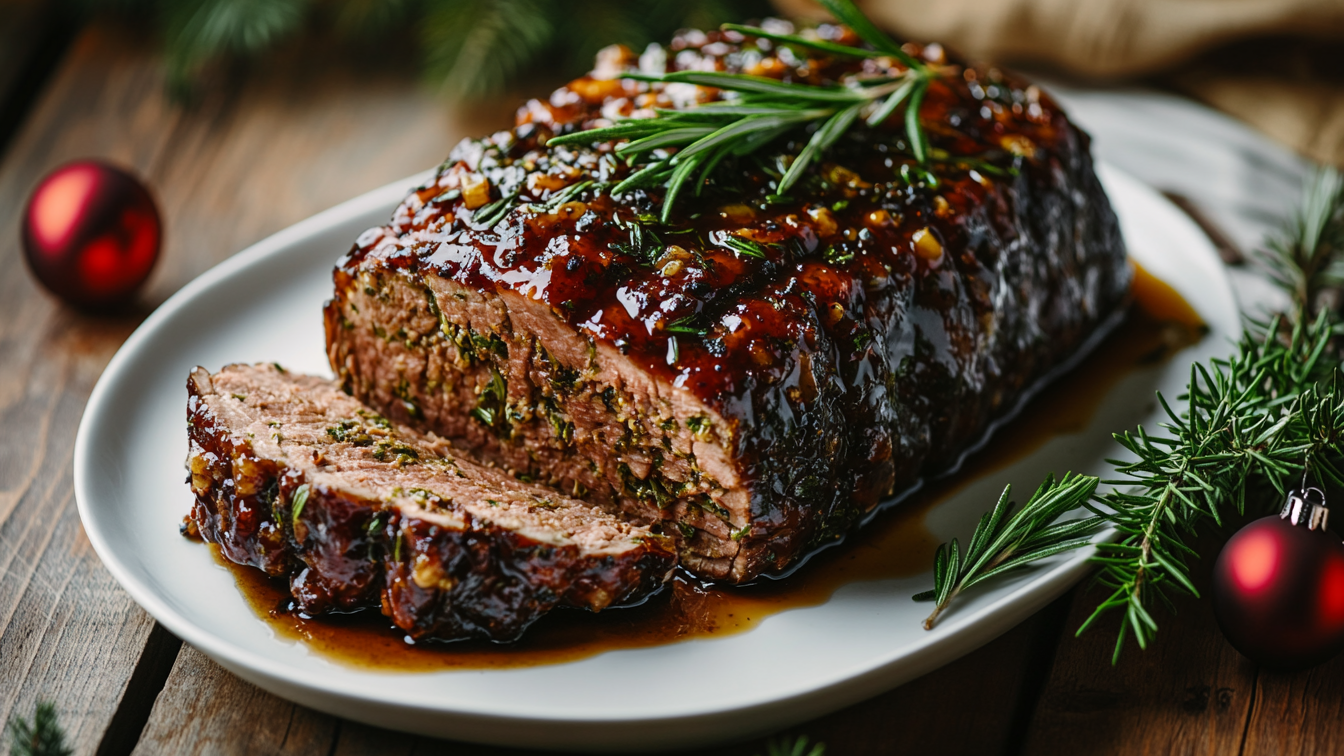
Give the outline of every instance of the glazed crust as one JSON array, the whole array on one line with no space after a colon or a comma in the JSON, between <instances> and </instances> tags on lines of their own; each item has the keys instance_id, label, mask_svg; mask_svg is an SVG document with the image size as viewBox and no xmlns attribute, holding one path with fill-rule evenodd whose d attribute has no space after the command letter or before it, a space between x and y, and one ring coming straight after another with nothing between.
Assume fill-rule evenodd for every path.
<instances>
[{"instance_id":1,"label":"glazed crust","mask_svg":"<svg viewBox=\"0 0 1344 756\"><path fill-rule=\"evenodd\" d=\"M429 183L409 195L387 225L367 231L338 265L326 317L329 358L346 389L392 416L459 439L483 457L586 497L630 521L654 525L676 540L682 564L701 577L738 583L786 569L925 477L947 468L1044 377L1075 354L1125 303L1131 275L1115 215L1094 172L1087 138L1041 90L1003 71L946 60L940 47L906 47L943 68L920 112L934 155L931 178L909 154L899 112L879 127L855 126L784 199L771 196L786 156L799 152L805 133L762 152L766 157L724 163L699 194L684 190L666 226L650 220L660 210L661 190L603 191L630 171L609 145L547 147L553 135L724 96L716 90L619 80L617 72L652 63L615 48L600 55L598 70L520 109L515 129L460 144ZM679 36L665 56L664 70L728 70L824 85L850 73L899 74L896 60L805 59L727 32ZM558 193L583 181L595 182L563 204L544 206ZM759 244L759 255L733 250L729 236ZM502 200L513 207L490 225L479 222ZM851 32L823 26L822 35L853 43Z\"/></svg>"}]
</instances>

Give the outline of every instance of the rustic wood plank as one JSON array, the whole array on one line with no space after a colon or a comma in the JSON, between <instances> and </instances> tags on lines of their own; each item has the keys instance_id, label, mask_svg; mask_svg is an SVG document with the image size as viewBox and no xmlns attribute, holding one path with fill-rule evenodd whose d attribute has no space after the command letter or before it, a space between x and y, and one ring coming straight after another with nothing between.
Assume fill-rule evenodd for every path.
<instances>
[{"instance_id":1,"label":"rustic wood plank","mask_svg":"<svg viewBox=\"0 0 1344 756\"><path fill-rule=\"evenodd\" d=\"M1061 641L1039 704L1028 729L1024 754L1088 753L1093 754L1238 754L1255 690L1256 666L1237 653L1221 636L1208 601L1185 597L1177 600L1177 615L1164 611L1158 618L1161 630L1145 652L1130 644L1116 667L1110 661L1120 615L1111 615L1078 639L1067 636ZM1198 539L1196 551L1209 556L1195 564L1192 577L1202 594L1207 595L1208 575L1222 540L1213 534ZM1070 636L1101 599L1097 592L1077 591L1065 626Z\"/></svg>"},{"instance_id":2,"label":"rustic wood plank","mask_svg":"<svg viewBox=\"0 0 1344 756\"><path fill-rule=\"evenodd\" d=\"M813 742L826 742L828 754L862 756L891 753L894 745L913 753L1007 753L1015 723L1031 706L1023 699L1024 683L1033 670L1051 657L1068 603L1066 598L981 649L937 671L890 692L779 734L807 736ZM156 706L135 756L264 753L298 756L318 751L336 756L408 756L449 752L461 756L534 756L542 752L451 742L393 732L324 715L276 698L227 673L190 647L185 646ZM748 756L765 753L767 742L779 735L692 752L701 756Z\"/></svg>"},{"instance_id":3,"label":"rustic wood plank","mask_svg":"<svg viewBox=\"0 0 1344 756\"><path fill-rule=\"evenodd\" d=\"M1261 671L1257 677L1254 706L1247 724L1243 754L1286 753L1307 756L1338 754L1344 746L1344 654L1311 670L1290 674Z\"/></svg>"},{"instance_id":4,"label":"rustic wood plank","mask_svg":"<svg viewBox=\"0 0 1344 756\"><path fill-rule=\"evenodd\" d=\"M513 107L474 108L461 120L428 93L421 92L395 55L381 62L296 50L186 110L166 100L160 66L141 40L129 39L119 32L91 29L81 33L13 141L0 170L0 238L16 240L24 199L43 173L65 160L93 155L126 165L148 179L167 222L164 257L139 305L119 315L93 318L66 309L35 286L11 240L0 249L0 364L0 476L0 719L31 712L37 699L54 699L77 752L92 753L108 738L103 752L116 752L135 736L177 647L171 642L152 643L154 623L120 590L99 563L81 529L72 494L71 447L86 398L109 358L154 304L213 264L263 236L351 196L437 163L457 138L505 124ZM149 690L128 690L133 678Z\"/></svg>"},{"instance_id":5,"label":"rustic wood plank","mask_svg":"<svg viewBox=\"0 0 1344 756\"><path fill-rule=\"evenodd\" d=\"M184 646L160 695L134 754L284 754L292 756L324 756L330 753L339 723L337 719L275 697L237 678L188 646Z\"/></svg>"}]
</instances>

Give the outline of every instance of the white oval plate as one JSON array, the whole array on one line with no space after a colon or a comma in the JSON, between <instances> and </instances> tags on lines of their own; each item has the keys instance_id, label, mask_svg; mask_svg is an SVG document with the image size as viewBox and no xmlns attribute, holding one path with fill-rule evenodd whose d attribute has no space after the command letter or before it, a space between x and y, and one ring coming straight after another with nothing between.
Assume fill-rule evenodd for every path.
<instances>
[{"instance_id":1,"label":"white oval plate","mask_svg":"<svg viewBox=\"0 0 1344 756\"><path fill-rule=\"evenodd\" d=\"M594 750L683 747L766 732L844 707L915 678L977 648L1031 615L1087 574L1086 553L1075 552L993 583L959 600L931 633L920 626L929 608L909 596L931 586L931 574L845 585L826 604L772 615L746 633L642 649L613 651L572 663L499 671L446 671L407 675L360 670L326 660L298 642L280 638L247 606L230 573L215 563L207 548L178 535L178 524L192 502L185 480L185 377L196 364L214 370L230 362L277 361L295 369L328 375L320 308L329 293L332 263L363 229L383 223L419 176L379 189L301 222L245 250L187 285L152 314L116 354L94 390L80 426L74 457L76 495L87 534L105 565L134 599L168 629L236 674L278 695L327 712L380 726L451 738L506 745ZM1046 471L1104 473L1106 457L1120 454L1109 432L1160 420L1152 391L1180 394L1192 361L1226 354L1240 323L1226 276L1209 242L1185 216L1137 180L1103 166L1101 173L1135 260L1179 290L1212 328L1209 337L1162 367L1131 374L1116 386L1084 432L1055 439L1010 467L968 485L929 512L924 523L939 539L966 538L1007 481L1030 493ZM711 669L732 669L735 674L705 676Z\"/></svg>"}]
</instances>

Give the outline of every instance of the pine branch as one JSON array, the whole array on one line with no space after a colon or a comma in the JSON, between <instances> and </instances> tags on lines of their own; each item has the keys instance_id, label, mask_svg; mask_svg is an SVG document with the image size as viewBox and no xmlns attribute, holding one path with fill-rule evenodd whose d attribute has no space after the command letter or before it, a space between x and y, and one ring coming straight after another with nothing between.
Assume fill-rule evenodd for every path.
<instances>
[{"instance_id":1,"label":"pine branch","mask_svg":"<svg viewBox=\"0 0 1344 756\"><path fill-rule=\"evenodd\" d=\"M1063 513L1080 509L1092 496L1099 481L1096 477L1067 474L1057 482L1049 475L1023 508L1014 513L1015 503L1010 501L1011 486L1005 487L995 507L983 515L963 555L956 539L939 546L935 558L935 589L913 596L915 601L935 601L935 607L924 623L925 629L932 629L939 616L960 593L989 578L1050 556L1088 545L1101 522L1101 517L1090 517L1055 523Z\"/></svg>"},{"instance_id":2,"label":"pine branch","mask_svg":"<svg viewBox=\"0 0 1344 756\"><path fill-rule=\"evenodd\" d=\"M1311 313L1318 309L1321 293L1344 286L1344 178L1336 169L1323 167L1314 170L1309 179L1302 206L1290 221L1286 229L1267 241L1266 249L1258 251L1255 256L1266 265L1271 280L1289 293L1294 301Z\"/></svg>"},{"instance_id":3,"label":"pine branch","mask_svg":"<svg viewBox=\"0 0 1344 756\"><path fill-rule=\"evenodd\" d=\"M209 60L225 54L254 55L273 46L279 41L292 35L300 29L307 15L309 0L180 0L164 4L166 55L171 87L183 89L199 68Z\"/></svg>"},{"instance_id":4,"label":"pine branch","mask_svg":"<svg viewBox=\"0 0 1344 756\"><path fill-rule=\"evenodd\" d=\"M52 702L39 701L36 706L34 715L31 723L15 715L9 722L8 726L11 742L10 756L70 756L74 751L66 745L65 734L59 723L55 706Z\"/></svg>"},{"instance_id":5,"label":"pine branch","mask_svg":"<svg viewBox=\"0 0 1344 756\"><path fill-rule=\"evenodd\" d=\"M723 22L763 16L771 11L767 0L417 0L115 0L65 0L72 8L87 14L114 13L157 24L163 38L163 49L171 90L182 96L191 92L208 64L229 57L252 58L311 28L330 24L345 38L365 40L409 32L419 35L424 72L447 96L476 97L496 94L516 85L545 62L548 78L558 72L576 75L587 70L597 49L619 42L640 50L650 42L663 40L679 28L712 28Z\"/></svg>"},{"instance_id":6,"label":"pine branch","mask_svg":"<svg viewBox=\"0 0 1344 756\"><path fill-rule=\"evenodd\" d=\"M427 9L421 23L421 41L426 53L425 66L426 76L437 83L441 91L453 97L478 97L504 88L554 40L555 25L549 5L543 0L426 0Z\"/></svg>"},{"instance_id":7,"label":"pine branch","mask_svg":"<svg viewBox=\"0 0 1344 756\"><path fill-rule=\"evenodd\" d=\"M1102 497L1097 511L1122 533L1119 541L1097 545L1098 582L1112 591L1077 631L1081 633L1112 608L1126 613L1112 659L1117 660L1129 634L1145 649L1158 627L1151 611L1157 601L1167 602L1172 591L1198 595L1188 572L1187 558L1195 555L1186 540L1207 522L1221 525L1227 511L1245 512L1245 491L1260 484L1283 490L1297 486L1308 471L1324 481L1341 482L1332 460L1339 455L1344 431L1344 392L1340 391L1338 360L1325 358L1329 342L1338 330L1333 319L1324 313L1308 324L1295 323L1285 341L1278 320L1251 326L1234 357L1193 367L1184 410L1176 411L1159 395L1169 420L1161 426L1166 435L1152 435L1142 428L1115 437L1137 459L1116 464L1119 488Z\"/></svg>"}]
</instances>

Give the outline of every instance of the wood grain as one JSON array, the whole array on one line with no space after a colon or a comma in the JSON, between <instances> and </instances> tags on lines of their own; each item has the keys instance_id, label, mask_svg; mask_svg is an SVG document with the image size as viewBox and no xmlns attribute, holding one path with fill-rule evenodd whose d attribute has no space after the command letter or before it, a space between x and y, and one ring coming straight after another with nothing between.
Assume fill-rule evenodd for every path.
<instances>
[{"instance_id":1,"label":"wood grain","mask_svg":"<svg viewBox=\"0 0 1344 756\"><path fill-rule=\"evenodd\" d=\"M1276 673L1261 671L1256 680L1255 701L1246 730L1244 754L1337 754L1344 750L1344 656L1339 656L1312 670L1291 674Z\"/></svg>"},{"instance_id":2,"label":"wood grain","mask_svg":"<svg viewBox=\"0 0 1344 756\"><path fill-rule=\"evenodd\" d=\"M339 720L276 697L240 680L188 646L184 646L156 703L134 754L138 756L153 754L282 754L289 756L323 756L330 753L338 728Z\"/></svg>"},{"instance_id":3,"label":"wood grain","mask_svg":"<svg viewBox=\"0 0 1344 756\"><path fill-rule=\"evenodd\" d=\"M1255 688L1256 668L1222 639L1208 602L1186 597L1177 600L1177 615L1164 611L1157 617L1162 629L1145 652L1130 642L1118 666L1109 665L1120 616L1114 613L1077 639L1070 637L1101 599L1100 593L1078 590L1066 624L1068 633L1059 645L1047 683L1028 730L1025 754L1239 754ZM1196 564L1191 578L1205 595L1213 556ZM1215 556L1222 541L1212 534L1197 541L1197 552Z\"/></svg>"}]
</instances>

